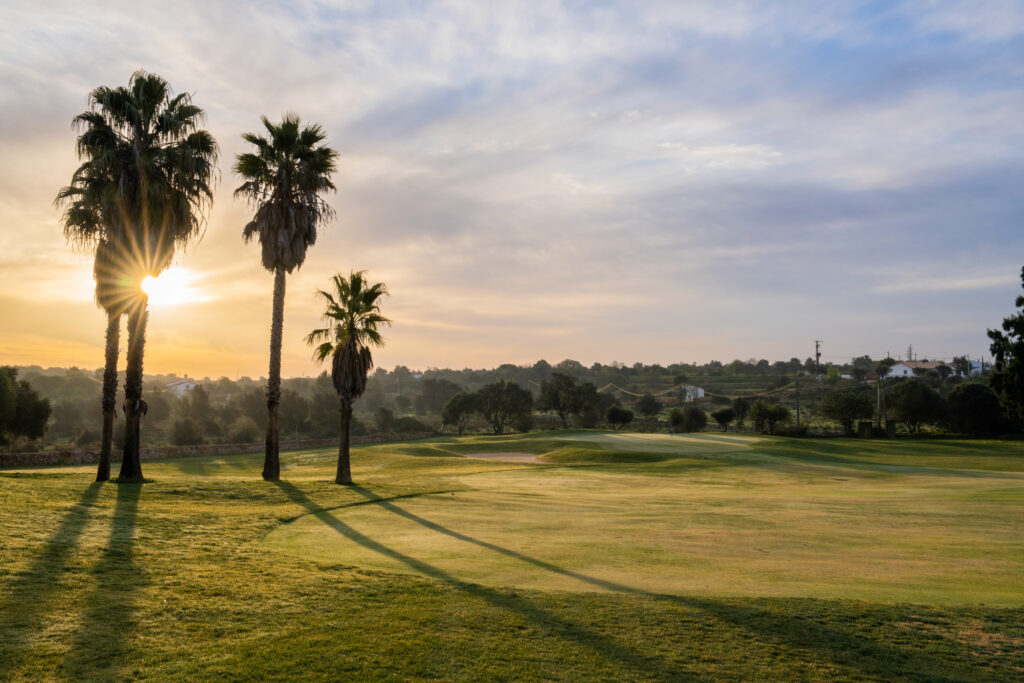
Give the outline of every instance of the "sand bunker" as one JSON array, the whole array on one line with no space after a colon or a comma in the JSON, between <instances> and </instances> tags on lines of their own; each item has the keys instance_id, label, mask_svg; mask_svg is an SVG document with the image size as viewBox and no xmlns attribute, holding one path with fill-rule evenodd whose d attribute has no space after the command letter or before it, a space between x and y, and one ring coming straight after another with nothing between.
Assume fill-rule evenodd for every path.
<instances>
[{"instance_id":1,"label":"sand bunker","mask_svg":"<svg viewBox=\"0 0 1024 683\"><path fill-rule=\"evenodd\" d=\"M521 452L489 452L485 453L466 453L463 457L526 463L535 463L540 462L537 455Z\"/></svg>"}]
</instances>

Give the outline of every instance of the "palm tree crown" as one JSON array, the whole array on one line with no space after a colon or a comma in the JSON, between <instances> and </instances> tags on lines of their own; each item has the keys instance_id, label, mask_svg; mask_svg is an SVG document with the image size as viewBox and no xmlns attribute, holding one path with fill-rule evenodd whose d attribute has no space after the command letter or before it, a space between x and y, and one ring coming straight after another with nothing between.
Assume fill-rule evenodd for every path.
<instances>
[{"instance_id":1,"label":"palm tree crown","mask_svg":"<svg viewBox=\"0 0 1024 683\"><path fill-rule=\"evenodd\" d=\"M314 359L321 363L329 357L332 361L332 382L341 399L350 403L364 393L369 371L372 367L371 346L383 347L384 341L379 329L383 325L390 325L391 321L380 314L380 299L389 293L383 283L370 284L365 277L365 271L352 272L347 279L339 273L332 277L334 293L318 289L318 294L327 306L321 320L328 326L313 330L306 338L307 344L315 346Z\"/></svg>"},{"instance_id":2,"label":"palm tree crown","mask_svg":"<svg viewBox=\"0 0 1024 683\"><path fill-rule=\"evenodd\" d=\"M205 223L205 211L212 202L218 146L208 131L200 129L204 111L192 103L189 93L173 95L167 82L159 76L140 70L133 74L127 87L98 87L89 94L90 109L76 116L73 124L82 131L77 140L77 153L82 162L73 175L70 185L60 190L55 201L65 208L62 219L66 238L79 243L96 243L104 239L121 250L120 260L131 263L133 277L140 281L146 275L156 275L170 263L176 248L200 234Z\"/></svg>"},{"instance_id":3,"label":"palm tree crown","mask_svg":"<svg viewBox=\"0 0 1024 683\"><path fill-rule=\"evenodd\" d=\"M289 272L304 262L307 249L315 243L318 225L330 219L334 212L321 196L324 191L336 189L329 176L335 169L336 151L322 144L327 135L319 124L310 124L302 128L300 117L287 113L279 124L271 123L265 116L261 119L270 139L248 132L242 138L256 146L256 151L237 155L234 171L245 181L235 191L235 195L245 197L257 208L254 217L244 228L243 235L247 242L256 236L262 246L262 264L268 271L282 268Z\"/></svg>"}]
</instances>

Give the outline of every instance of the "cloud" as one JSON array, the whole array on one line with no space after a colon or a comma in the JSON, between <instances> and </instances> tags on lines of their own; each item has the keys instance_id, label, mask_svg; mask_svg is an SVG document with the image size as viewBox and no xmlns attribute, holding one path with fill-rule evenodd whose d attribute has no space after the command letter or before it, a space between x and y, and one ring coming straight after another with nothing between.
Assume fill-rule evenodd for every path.
<instances>
[{"instance_id":1,"label":"cloud","mask_svg":"<svg viewBox=\"0 0 1024 683\"><path fill-rule=\"evenodd\" d=\"M925 277L891 282L874 287L875 291L884 293L897 292L922 292L929 293L998 288L1003 288L1016 284L1019 278L1013 271L1013 266L1001 269L1004 273L995 275L953 276L948 275L942 276Z\"/></svg>"},{"instance_id":2,"label":"cloud","mask_svg":"<svg viewBox=\"0 0 1024 683\"><path fill-rule=\"evenodd\" d=\"M1023 29L1017 2L958 5L913 0L880 7L875 3L762 2L544 4L441 2L383 8L378 3L258 2L242 14L229 4L190 2L164 6L111 3L91 12L74 3L6 3L0 29L0 139L7 162L0 169L0 295L24 310L44 306L53 318L67 301L102 321L92 304L89 260L66 247L50 202L75 166L70 118L84 108L90 87L124 82L136 67L152 69L195 96L221 146L222 179L204 239L179 256L176 263L198 274L210 302L153 313L152 368L194 372L187 364L245 363L244 374L263 375L271 284L254 245L243 245L239 235L252 210L232 197L231 161L245 146L238 135L288 110L323 124L341 155L333 203L339 218L323 230L305 265L288 279L285 367L293 375L315 371L300 338L320 314L312 294L333 272L365 268L392 288L387 308L396 323L377 362L456 366L558 358L665 361L719 357L789 357L806 336L842 335L850 346L904 345L908 334L926 335L933 349L984 348L984 317L997 321L1009 303L993 295L1010 281L1007 259L1024 252L1020 231L1024 94L1019 87L1024 58L1012 47ZM930 331L927 320L942 309L946 332ZM961 275L946 279L936 262ZM879 314L895 305L903 317Z\"/></svg>"}]
</instances>

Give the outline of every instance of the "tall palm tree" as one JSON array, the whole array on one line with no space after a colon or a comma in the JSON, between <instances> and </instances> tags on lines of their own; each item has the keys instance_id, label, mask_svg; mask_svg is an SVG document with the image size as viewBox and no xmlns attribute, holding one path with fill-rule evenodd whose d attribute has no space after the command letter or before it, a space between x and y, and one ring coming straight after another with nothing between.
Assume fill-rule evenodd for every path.
<instances>
[{"instance_id":1,"label":"tall palm tree","mask_svg":"<svg viewBox=\"0 0 1024 683\"><path fill-rule=\"evenodd\" d=\"M365 277L365 271L351 272L347 279L339 273L332 277L334 292L317 290L327 307L321 319L327 327L313 330L306 338L306 343L315 347L314 359L321 363L330 356L332 364L332 381L338 395L341 429L336 480L338 484L352 484L349 455L350 445L350 427L353 404L365 391L369 372L373 365L370 346L383 346L384 342L378 328L391 322L380 314L380 299L388 294L386 286L382 283L369 284Z\"/></svg>"},{"instance_id":2,"label":"tall palm tree","mask_svg":"<svg viewBox=\"0 0 1024 683\"><path fill-rule=\"evenodd\" d=\"M100 170L90 165L78 170L79 183L63 188L54 202L65 207L62 219L66 239L78 246L90 246L95 248L94 264L95 294L96 302L106 312L105 359L101 403L103 418L101 447L96 481L109 481L114 416L116 407L117 363L121 319L127 307L130 292L121 275L122 259L118 259L116 247L111 243L101 211L101 188L103 184Z\"/></svg>"},{"instance_id":3,"label":"tall palm tree","mask_svg":"<svg viewBox=\"0 0 1024 683\"><path fill-rule=\"evenodd\" d=\"M125 390L126 434L120 478L141 480L140 425L147 406L142 399L142 374L148 301L140 286L145 275L156 276L171 263L176 249L199 235L205 223L205 211L211 205L217 146L211 134L199 128L204 114L187 93L174 95L164 78L140 70L133 74L127 87L98 87L89 94L90 108L73 119L80 132L76 149L82 162L73 174L70 185L58 193L57 201L65 205L65 233L105 246L103 273L103 278L117 283L115 297L125 306L118 310L128 316L128 347ZM107 301L108 284L97 279L97 297ZM108 336L107 355L117 341Z\"/></svg>"},{"instance_id":4,"label":"tall palm tree","mask_svg":"<svg viewBox=\"0 0 1024 683\"><path fill-rule=\"evenodd\" d=\"M256 236L261 246L262 265L274 274L269 374L267 392L268 421L266 433L263 479L276 482L280 478L279 435L277 408L280 401L280 366L286 274L303 265L308 248L315 243L318 228L335 214L321 194L335 189L330 177L335 168L337 152L322 143L327 136L319 124L302 125L298 115L286 114L279 125L270 122L265 116L261 119L269 138L247 132L242 138L256 147L256 151L237 155L234 172L244 180L234 194L243 197L255 208L254 218L244 227L243 234L246 243Z\"/></svg>"},{"instance_id":5,"label":"tall palm tree","mask_svg":"<svg viewBox=\"0 0 1024 683\"><path fill-rule=\"evenodd\" d=\"M117 357L119 348L120 326L121 319L131 306L134 299L129 279L126 275L126 263L119 257L116 247L108 241L100 241L96 247L94 262L95 297L98 305L107 313L107 325L105 339L105 361L103 377L101 405L103 415L101 447L96 481L109 481L114 418L116 406L117 374Z\"/></svg>"}]
</instances>

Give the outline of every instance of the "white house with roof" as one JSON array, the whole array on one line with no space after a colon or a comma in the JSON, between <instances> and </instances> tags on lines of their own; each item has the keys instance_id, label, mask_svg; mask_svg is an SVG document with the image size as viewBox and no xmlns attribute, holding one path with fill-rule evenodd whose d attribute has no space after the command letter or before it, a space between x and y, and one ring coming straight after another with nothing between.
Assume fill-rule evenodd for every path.
<instances>
[{"instance_id":1,"label":"white house with roof","mask_svg":"<svg viewBox=\"0 0 1024 683\"><path fill-rule=\"evenodd\" d=\"M914 370L905 363L899 362L889 367L886 378L905 377L914 377Z\"/></svg>"},{"instance_id":2,"label":"white house with roof","mask_svg":"<svg viewBox=\"0 0 1024 683\"><path fill-rule=\"evenodd\" d=\"M164 390L173 393L179 398L183 397L188 392L196 387L196 383L189 379L186 374L185 378L174 380L164 385Z\"/></svg>"},{"instance_id":3,"label":"white house with roof","mask_svg":"<svg viewBox=\"0 0 1024 683\"><path fill-rule=\"evenodd\" d=\"M937 368L945 363L939 361L902 361L891 366L886 376L887 378L906 377L915 377L915 371L923 371Z\"/></svg>"}]
</instances>

